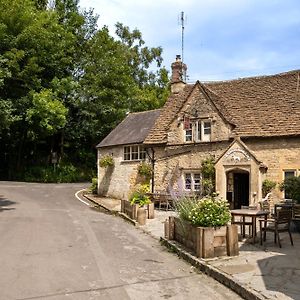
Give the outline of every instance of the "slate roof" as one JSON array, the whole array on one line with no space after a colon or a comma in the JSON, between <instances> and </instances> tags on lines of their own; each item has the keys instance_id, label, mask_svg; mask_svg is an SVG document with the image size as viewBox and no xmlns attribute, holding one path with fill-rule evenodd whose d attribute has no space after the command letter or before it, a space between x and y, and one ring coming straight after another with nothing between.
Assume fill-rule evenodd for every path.
<instances>
[{"instance_id":1,"label":"slate roof","mask_svg":"<svg viewBox=\"0 0 300 300\"><path fill-rule=\"evenodd\" d=\"M156 120L159 116L161 112L161 108L156 110L147 111L143 112L131 113L115 128L97 145L97 148L104 147L114 146L118 145L135 144L143 143L150 130L153 126Z\"/></svg>"},{"instance_id":2,"label":"slate roof","mask_svg":"<svg viewBox=\"0 0 300 300\"><path fill-rule=\"evenodd\" d=\"M201 92L212 101L220 113L228 123L234 125L233 134L242 137L260 137L281 136L300 135L300 89L299 78L300 70L297 70L269 76L252 77L226 81L203 83L198 82L193 85L187 84L181 93L171 95L166 103L160 116L144 142L148 144L157 144L166 142L168 128L194 88L199 87L199 91Z\"/></svg>"}]
</instances>

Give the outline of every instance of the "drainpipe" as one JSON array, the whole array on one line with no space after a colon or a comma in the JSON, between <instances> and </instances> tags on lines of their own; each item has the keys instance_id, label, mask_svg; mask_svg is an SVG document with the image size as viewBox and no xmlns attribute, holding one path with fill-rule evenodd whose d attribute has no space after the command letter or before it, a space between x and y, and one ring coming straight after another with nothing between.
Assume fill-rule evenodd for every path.
<instances>
[{"instance_id":1,"label":"drainpipe","mask_svg":"<svg viewBox=\"0 0 300 300\"><path fill-rule=\"evenodd\" d=\"M152 153L151 153L152 155L149 154L148 149L146 149L146 153L151 163L152 170L151 185L151 193L154 193L154 175L155 159L155 153L154 148L151 148Z\"/></svg>"}]
</instances>

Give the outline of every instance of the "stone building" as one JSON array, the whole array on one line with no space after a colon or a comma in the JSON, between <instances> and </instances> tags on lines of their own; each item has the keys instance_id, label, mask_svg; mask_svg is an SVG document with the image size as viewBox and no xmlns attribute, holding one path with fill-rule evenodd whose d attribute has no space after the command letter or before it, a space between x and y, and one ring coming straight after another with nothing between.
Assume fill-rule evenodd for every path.
<instances>
[{"instance_id":1,"label":"stone building","mask_svg":"<svg viewBox=\"0 0 300 300\"><path fill-rule=\"evenodd\" d=\"M115 198L123 199L127 199L131 190L135 184L139 182L139 177L137 173L137 167L141 161L147 160L147 153L143 143L150 130L153 126L161 111L160 109L137 113L131 113L107 136L97 145L98 151L98 160L97 164L98 168L98 194ZM112 156L114 161L114 166L105 168L101 168L99 165L101 158L107 156L107 155Z\"/></svg>"},{"instance_id":2,"label":"stone building","mask_svg":"<svg viewBox=\"0 0 300 300\"><path fill-rule=\"evenodd\" d=\"M262 199L262 183L265 178L280 183L285 177L300 175L300 118L299 71L292 71L274 75L215 82L187 84L182 80L186 67L178 57L172 66L171 94L159 115L153 124L149 124L148 132L143 141L143 146L148 152L154 164L154 191L169 191L176 190L201 192L201 162L209 157L213 157L215 161L216 181L216 189L222 197L227 198L231 203L231 208L237 208L243 205L252 205ZM122 180L132 182L131 176L124 176ZM277 196L283 198L284 194L277 189ZM102 150L103 143L99 143L99 154ZM123 190L121 184L115 190ZM120 151L120 156L125 155L123 148L123 155Z\"/></svg>"}]
</instances>

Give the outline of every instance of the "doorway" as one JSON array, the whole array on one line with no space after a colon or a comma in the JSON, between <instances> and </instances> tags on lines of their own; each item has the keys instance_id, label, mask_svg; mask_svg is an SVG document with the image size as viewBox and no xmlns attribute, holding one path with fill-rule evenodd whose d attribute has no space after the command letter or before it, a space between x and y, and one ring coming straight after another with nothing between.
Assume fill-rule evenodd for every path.
<instances>
[{"instance_id":1,"label":"doorway","mask_svg":"<svg viewBox=\"0 0 300 300\"><path fill-rule=\"evenodd\" d=\"M237 209L242 207L240 206L249 206L249 173L246 171L242 171L238 170L240 171L233 171L228 173L227 176L227 198L230 203L230 208L233 209Z\"/></svg>"}]
</instances>

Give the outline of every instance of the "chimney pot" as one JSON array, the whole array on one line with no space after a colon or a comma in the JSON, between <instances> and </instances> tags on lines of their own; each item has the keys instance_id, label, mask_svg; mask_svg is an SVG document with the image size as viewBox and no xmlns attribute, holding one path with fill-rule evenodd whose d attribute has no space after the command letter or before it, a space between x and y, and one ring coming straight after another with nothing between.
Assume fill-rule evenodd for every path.
<instances>
[{"instance_id":1,"label":"chimney pot","mask_svg":"<svg viewBox=\"0 0 300 300\"><path fill-rule=\"evenodd\" d=\"M184 89L185 83L184 81L187 68L186 64L185 64L181 61L181 57L180 55L176 55L176 61L172 63L171 67L172 69L171 87L171 91L174 93L177 93Z\"/></svg>"}]
</instances>

